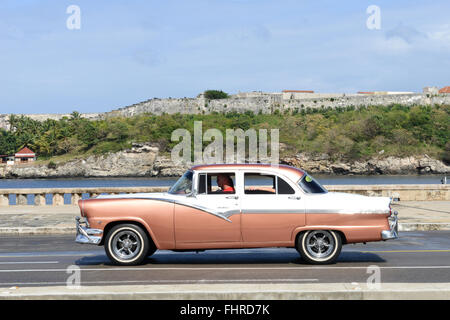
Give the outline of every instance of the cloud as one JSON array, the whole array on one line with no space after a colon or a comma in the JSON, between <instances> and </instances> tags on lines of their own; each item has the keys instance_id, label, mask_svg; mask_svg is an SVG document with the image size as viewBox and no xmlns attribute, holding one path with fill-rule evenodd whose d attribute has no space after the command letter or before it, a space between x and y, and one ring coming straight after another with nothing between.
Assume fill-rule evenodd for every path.
<instances>
[{"instance_id":1,"label":"cloud","mask_svg":"<svg viewBox=\"0 0 450 320\"><path fill-rule=\"evenodd\" d=\"M424 31L420 31L413 27L401 24L400 24L394 28L390 29L383 34L371 40L370 46L376 53L386 55L400 55L414 52L421 53L425 53L436 55L440 53L443 53L442 50L447 51L450 49L450 25L441 25L423 26Z\"/></svg>"},{"instance_id":2,"label":"cloud","mask_svg":"<svg viewBox=\"0 0 450 320\"><path fill-rule=\"evenodd\" d=\"M441 46L445 46L450 48L450 24L444 24L446 25L441 25L438 29L427 33L428 38L433 41L441 44Z\"/></svg>"},{"instance_id":3,"label":"cloud","mask_svg":"<svg viewBox=\"0 0 450 320\"><path fill-rule=\"evenodd\" d=\"M400 24L394 28L387 31L386 31L385 35L386 39L393 39L397 38L402 40L409 44L411 44L414 40L422 38L427 38L426 34L423 33L410 26L402 25L404 24Z\"/></svg>"},{"instance_id":4,"label":"cloud","mask_svg":"<svg viewBox=\"0 0 450 320\"><path fill-rule=\"evenodd\" d=\"M270 30L266 27L262 25L256 25L256 26L236 28L232 28L222 29L185 40L183 45L189 46L208 47L220 45L225 45L236 44L240 43L244 41L249 42L267 42L272 38L272 34Z\"/></svg>"},{"instance_id":5,"label":"cloud","mask_svg":"<svg viewBox=\"0 0 450 320\"><path fill-rule=\"evenodd\" d=\"M133 55L133 59L140 64L151 67L161 64L163 60L158 52L151 50L138 50L140 51L136 51Z\"/></svg>"},{"instance_id":6,"label":"cloud","mask_svg":"<svg viewBox=\"0 0 450 320\"><path fill-rule=\"evenodd\" d=\"M0 39L4 38L12 40L21 40L23 39L25 34L23 30L13 25L9 25L0 22Z\"/></svg>"}]
</instances>

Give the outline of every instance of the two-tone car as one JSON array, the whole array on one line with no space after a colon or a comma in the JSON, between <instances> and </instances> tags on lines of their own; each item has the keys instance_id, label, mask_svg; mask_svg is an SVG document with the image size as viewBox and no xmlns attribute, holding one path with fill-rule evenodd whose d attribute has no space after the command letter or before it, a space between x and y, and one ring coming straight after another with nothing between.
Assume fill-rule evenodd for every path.
<instances>
[{"instance_id":1,"label":"two-tone car","mask_svg":"<svg viewBox=\"0 0 450 320\"><path fill-rule=\"evenodd\" d=\"M228 249L278 247L296 248L304 260L313 264L333 263L339 255L344 244L397 239L397 213L391 210L391 199L387 197L371 197L354 194L329 192L306 171L286 165L250 164L216 164L193 166L166 193L142 193L115 195L103 195L79 201L82 218L77 217L77 228L76 243L103 245L107 255L113 263L121 265L133 265L140 264L157 250L196 251L211 249Z\"/></svg>"}]
</instances>

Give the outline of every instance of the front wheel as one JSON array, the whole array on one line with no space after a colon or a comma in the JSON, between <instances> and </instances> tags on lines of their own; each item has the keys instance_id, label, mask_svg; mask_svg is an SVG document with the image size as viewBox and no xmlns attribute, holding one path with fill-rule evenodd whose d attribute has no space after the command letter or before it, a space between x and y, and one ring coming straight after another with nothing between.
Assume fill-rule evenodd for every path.
<instances>
[{"instance_id":1,"label":"front wheel","mask_svg":"<svg viewBox=\"0 0 450 320\"><path fill-rule=\"evenodd\" d=\"M303 259L312 264L332 264L338 257L342 247L342 241L339 233L333 231L321 230L310 230L312 231L307 231L299 235L296 246Z\"/></svg>"},{"instance_id":2,"label":"front wheel","mask_svg":"<svg viewBox=\"0 0 450 320\"><path fill-rule=\"evenodd\" d=\"M110 260L115 264L122 265L136 265L142 263L148 253L153 253L148 237L142 228L136 225L130 224L121 224L113 227L107 234L105 240L105 251Z\"/></svg>"}]
</instances>

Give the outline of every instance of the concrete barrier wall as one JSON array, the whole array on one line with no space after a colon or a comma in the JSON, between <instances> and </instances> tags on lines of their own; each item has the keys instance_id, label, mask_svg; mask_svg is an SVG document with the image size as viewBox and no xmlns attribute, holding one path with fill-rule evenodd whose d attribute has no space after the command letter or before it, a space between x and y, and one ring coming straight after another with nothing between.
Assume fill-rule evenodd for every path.
<instances>
[{"instance_id":1,"label":"concrete barrier wall","mask_svg":"<svg viewBox=\"0 0 450 320\"><path fill-rule=\"evenodd\" d=\"M384 196L398 198L402 201L441 201L450 200L450 185L446 184L432 184L420 185L407 184L403 185L326 185L327 190L334 192L343 192L359 194L370 196Z\"/></svg>"},{"instance_id":2,"label":"concrete barrier wall","mask_svg":"<svg viewBox=\"0 0 450 320\"><path fill-rule=\"evenodd\" d=\"M14 197L16 205L28 205L30 196L34 196L34 201L31 203L37 206L50 205L56 206L65 205L77 205L79 200L83 198L88 198L97 196L101 194L109 194L134 193L163 192L168 190L168 187L104 187L100 188L44 188L22 189L0 189L0 206L9 206L11 202L9 198ZM70 196L70 201L65 201L66 195ZM50 203L46 200L50 195Z\"/></svg>"},{"instance_id":3,"label":"concrete barrier wall","mask_svg":"<svg viewBox=\"0 0 450 320\"><path fill-rule=\"evenodd\" d=\"M26 205L30 204L30 197L34 198L32 204L37 206L50 205L54 206L67 205L77 205L78 201L83 198L95 197L100 194L142 193L155 192L164 192L168 190L168 187L104 187L100 188L60 188L34 189L0 189L0 206L9 206L11 202L11 196L15 197L15 201L16 205ZM325 187L331 192L343 192L359 194L371 196L383 196L399 198L402 201L437 201L450 200L450 185L434 184L429 184L425 185L326 185ZM71 201L65 201L68 197ZM45 200L50 197L51 201Z\"/></svg>"}]
</instances>

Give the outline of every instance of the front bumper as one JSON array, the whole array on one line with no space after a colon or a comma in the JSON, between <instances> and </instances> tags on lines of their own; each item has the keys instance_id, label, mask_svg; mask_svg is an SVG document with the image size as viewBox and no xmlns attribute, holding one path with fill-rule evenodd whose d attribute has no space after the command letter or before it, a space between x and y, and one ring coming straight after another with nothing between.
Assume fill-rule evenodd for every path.
<instances>
[{"instance_id":1,"label":"front bumper","mask_svg":"<svg viewBox=\"0 0 450 320\"><path fill-rule=\"evenodd\" d=\"M389 221L390 230L383 230L381 233L382 239L384 240L397 239L398 237L398 212L396 211L395 210L391 216L390 216L388 221Z\"/></svg>"},{"instance_id":2,"label":"front bumper","mask_svg":"<svg viewBox=\"0 0 450 320\"><path fill-rule=\"evenodd\" d=\"M89 228L88 220L80 221L80 217L76 217L76 228L77 232L76 237L76 242L82 244L93 244L98 245L101 241L102 238L103 230L97 229L93 229Z\"/></svg>"}]
</instances>

